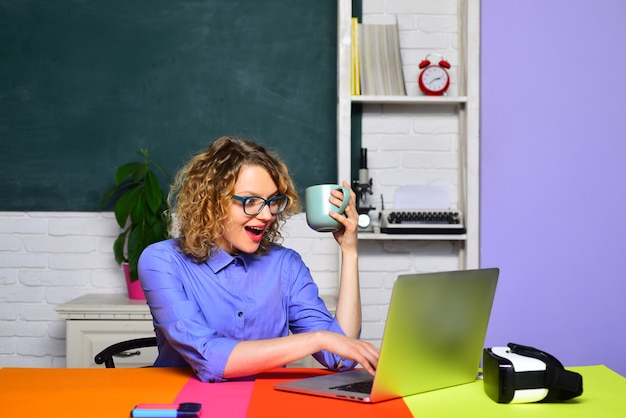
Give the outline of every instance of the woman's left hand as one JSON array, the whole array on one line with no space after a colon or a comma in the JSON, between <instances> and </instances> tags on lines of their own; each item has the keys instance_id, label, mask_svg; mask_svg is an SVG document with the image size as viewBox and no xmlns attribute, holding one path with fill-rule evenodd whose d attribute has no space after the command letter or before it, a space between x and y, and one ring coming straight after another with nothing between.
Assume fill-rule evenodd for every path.
<instances>
[{"instance_id":1,"label":"woman's left hand","mask_svg":"<svg viewBox=\"0 0 626 418\"><path fill-rule=\"evenodd\" d=\"M358 219L359 215L356 206L356 195L347 182L341 183L350 190L349 203L344 212L346 216L331 211L329 215L343 225L343 228L333 232L334 238L343 250L356 249L358 240L357 236L358 224ZM340 190L333 190L330 201L333 205L340 206L342 203L344 196Z\"/></svg>"}]
</instances>

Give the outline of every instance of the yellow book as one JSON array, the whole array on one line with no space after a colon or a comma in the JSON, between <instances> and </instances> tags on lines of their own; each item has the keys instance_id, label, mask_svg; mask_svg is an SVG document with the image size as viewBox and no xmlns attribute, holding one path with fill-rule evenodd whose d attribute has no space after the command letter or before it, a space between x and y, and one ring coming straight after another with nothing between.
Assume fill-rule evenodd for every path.
<instances>
[{"instance_id":1,"label":"yellow book","mask_svg":"<svg viewBox=\"0 0 626 418\"><path fill-rule=\"evenodd\" d=\"M359 47L358 20L355 16L352 19L352 46L351 51L352 51L351 74L351 95L360 95L360 58Z\"/></svg>"}]
</instances>

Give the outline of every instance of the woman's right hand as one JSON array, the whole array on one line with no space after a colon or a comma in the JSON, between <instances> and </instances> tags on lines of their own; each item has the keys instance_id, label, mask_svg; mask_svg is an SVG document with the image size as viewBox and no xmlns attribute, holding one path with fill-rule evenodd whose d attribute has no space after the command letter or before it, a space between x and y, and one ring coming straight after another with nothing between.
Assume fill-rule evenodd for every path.
<instances>
[{"instance_id":1,"label":"woman's right hand","mask_svg":"<svg viewBox=\"0 0 626 418\"><path fill-rule=\"evenodd\" d=\"M377 347L370 343L329 331L320 331L319 333L323 349L336 354L340 356L357 362L370 374L374 376L377 368L380 351Z\"/></svg>"}]
</instances>

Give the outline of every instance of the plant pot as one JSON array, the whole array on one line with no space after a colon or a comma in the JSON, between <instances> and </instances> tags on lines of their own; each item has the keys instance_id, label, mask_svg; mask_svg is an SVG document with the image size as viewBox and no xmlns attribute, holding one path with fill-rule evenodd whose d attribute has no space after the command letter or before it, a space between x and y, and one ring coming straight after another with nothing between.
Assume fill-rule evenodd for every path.
<instances>
[{"instance_id":1,"label":"plant pot","mask_svg":"<svg viewBox=\"0 0 626 418\"><path fill-rule=\"evenodd\" d=\"M125 276L128 292L128 298L136 300L144 300L146 299L142 288L139 280L131 281L130 278L129 267L128 263L123 263L123 268Z\"/></svg>"}]
</instances>

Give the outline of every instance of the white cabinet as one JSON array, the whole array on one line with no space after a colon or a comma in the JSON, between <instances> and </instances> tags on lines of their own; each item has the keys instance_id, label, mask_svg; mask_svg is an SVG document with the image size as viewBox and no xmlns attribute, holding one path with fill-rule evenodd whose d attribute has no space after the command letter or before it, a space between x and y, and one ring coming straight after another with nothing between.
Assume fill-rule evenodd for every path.
<instances>
[{"instance_id":1,"label":"white cabinet","mask_svg":"<svg viewBox=\"0 0 626 418\"><path fill-rule=\"evenodd\" d=\"M97 365L94 361L95 355L105 348L115 343L126 340L154 336L152 321L91 320L72 320L67 323L66 351L67 359L67 367L104 367L104 365ZM115 366L119 368L124 367L141 367L153 364L157 354L157 347L147 347L129 350L119 355L114 357Z\"/></svg>"},{"instance_id":2,"label":"white cabinet","mask_svg":"<svg viewBox=\"0 0 626 418\"><path fill-rule=\"evenodd\" d=\"M458 27L458 54L453 60L456 64L453 69L454 88L450 87L450 96L426 97L416 91L416 80L407 82L405 73L405 84L413 83L413 88L407 88L407 96L352 96L350 87L351 77L352 0L338 0L338 85L337 130L338 179L352 178L351 155L351 129L353 104L362 104L363 120L369 116L379 114L396 118L410 117L413 124L419 124L420 114L426 124L433 113L449 112L459 124L455 139L458 164L456 183L452 188L456 195L451 198L463 213L466 234L455 236L412 235L402 236L382 234L360 233L360 239L389 240L447 240L459 242L459 268L479 268L479 152L479 56L480 0L460 0L455 4ZM437 2L428 2L433 8L437 6ZM369 134L363 129L362 136ZM424 49L428 50L429 46L424 44ZM447 8L452 3L446 1Z\"/></svg>"},{"instance_id":3,"label":"white cabinet","mask_svg":"<svg viewBox=\"0 0 626 418\"><path fill-rule=\"evenodd\" d=\"M115 343L130 339L154 336L152 317L145 301L129 299L126 295L106 294L93 294L80 297L58 306L56 310L60 317L66 320L66 366L80 368L105 366L95 364L94 359L95 355L105 348ZM118 357L114 359L116 367L138 367L152 365L157 355L157 347L149 347L130 350L122 357Z\"/></svg>"}]
</instances>

